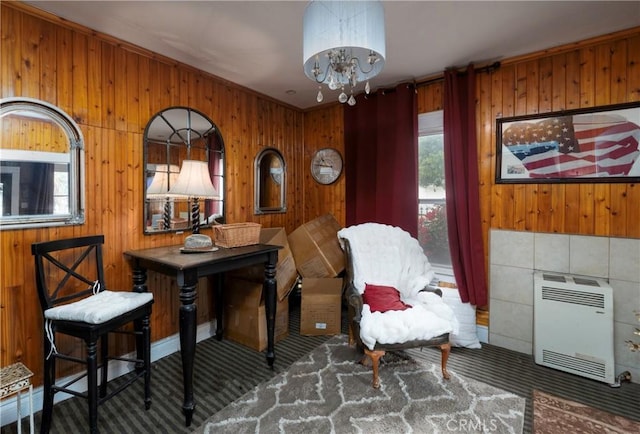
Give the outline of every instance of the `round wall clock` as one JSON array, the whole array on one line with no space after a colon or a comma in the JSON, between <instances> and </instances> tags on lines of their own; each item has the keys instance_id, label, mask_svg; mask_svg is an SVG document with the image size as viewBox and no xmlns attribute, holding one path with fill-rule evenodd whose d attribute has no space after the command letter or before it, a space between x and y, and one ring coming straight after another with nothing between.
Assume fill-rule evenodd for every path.
<instances>
[{"instance_id":1,"label":"round wall clock","mask_svg":"<svg viewBox=\"0 0 640 434\"><path fill-rule=\"evenodd\" d=\"M339 178L343 168L343 163L341 155L336 149L330 148L325 148L317 151L314 154L311 161L311 175L318 183L326 185L331 184Z\"/></svg>"}]
</instances>

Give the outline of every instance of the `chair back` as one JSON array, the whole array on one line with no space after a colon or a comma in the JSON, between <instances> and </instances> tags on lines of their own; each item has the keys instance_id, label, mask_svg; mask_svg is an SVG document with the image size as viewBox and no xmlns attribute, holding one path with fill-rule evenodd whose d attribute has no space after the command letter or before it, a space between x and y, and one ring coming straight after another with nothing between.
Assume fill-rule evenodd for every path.
<instances>
[{"instance_id":1,"label":"chair back","mask_svg":"<svg viewBox=\"0 0 640 434\"><path fill-rule=\"evenodd\" d=\"M413 238L409 233L398 227L376 223L366 223L358 225L350 226L339 231L338 236L346 255L347 269L353 284L361 295L364 291L366 283L396 287L401 293L408 295L413 294L422 289L432 280L435 275L427 258L417 239Z\"/></svg>"},{"instance_id":2,"label":"chair back","mask_svg":"<svg viewBox=\"0 0 640 434\"><path fill-rule=\"evenodd\" d=\"M80 300L97 292L105 290L102 251L104 240L104 235L89 236L34 243L31 247L35 260L36 284L41 305L43 311L55 306Z\"/></svg>"}]
</instances>

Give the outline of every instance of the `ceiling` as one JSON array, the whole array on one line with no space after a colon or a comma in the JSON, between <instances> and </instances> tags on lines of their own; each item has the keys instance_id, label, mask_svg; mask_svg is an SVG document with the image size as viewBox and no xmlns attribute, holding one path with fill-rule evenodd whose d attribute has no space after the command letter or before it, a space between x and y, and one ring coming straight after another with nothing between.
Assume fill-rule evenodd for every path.
<instances>
[{"instance_id":1,"label":"ceiling","mask_svg":"<svg viewBox=\"0 0 640 434\"><path fill-rule=\"evenodd\" d=\"M26 1L34 6L90 28L198 68L296 107L305 109L316 105L317 86L303 73L302 22L306 1L95 1ZM640 1L384 1L386 36L386 64L381 74L371 80L371 88L385 87L438 74L449 66L464 66L471 62L488 62L549 48L640 25ZM330 91L324 87L325 103L338 96L339 91Z\"/></svg>"}]
</instances>

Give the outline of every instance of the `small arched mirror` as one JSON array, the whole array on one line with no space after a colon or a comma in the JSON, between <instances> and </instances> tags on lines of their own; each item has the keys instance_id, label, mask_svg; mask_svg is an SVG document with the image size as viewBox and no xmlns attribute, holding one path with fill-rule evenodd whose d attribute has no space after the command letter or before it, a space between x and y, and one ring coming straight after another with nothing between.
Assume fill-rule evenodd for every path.
<instances>
[{"instance_id":1,"label":"small arched mirror","mask_svg":"<svg viewBox=\"0 0 640 434\"><path fill-rule=\"evenodd\" d=\"M215 223L224 223L224 146L222 137L216 125L205 115L193 109L185 107L172 107L161 111L152 117L145 130L144 139L144 227L145 234L190 230L208 226ZM187 167L204 167L205 174L211 181L214 191L208 195L194 195L193 184L188 185L185 191L175 195L180 172ZM205 162L206 164L190 164L194 162ZM183 163L189 161L188 166Z\"/></svg>"},{"instance_id":2,"label":"small arched mirror","mask_svg":"<svg viewBox=\"0 0 640 434\"><path fill-rule=\"evenodd\" d=\"M280 213L286 212L286 168L284 160L281 153L276 148L266 148L257 155L255 162L255 214Z\"/></svg>"},{"instance_id":3,"label":"small arched mirror","mask_svg":"<svg viewBox=\"0 0 640 434\"><path fill-rule=\"evenodd\" d=\"M17 97L0 100L0 122L1 126L0 161L0 229L10 229L80 224L84 223L84 144L81 130L71 117L58 108L46 102L35 99Z\"/></svg>"}]
</instances>

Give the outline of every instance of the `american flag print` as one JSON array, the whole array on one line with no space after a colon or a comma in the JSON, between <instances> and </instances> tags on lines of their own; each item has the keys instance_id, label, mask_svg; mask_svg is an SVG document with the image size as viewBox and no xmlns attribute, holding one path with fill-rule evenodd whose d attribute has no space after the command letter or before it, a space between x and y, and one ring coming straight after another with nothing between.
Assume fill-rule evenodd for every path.
<instances>
[{"instance_id":1,"label":"american flag print","mask_svg":"<svg viewBox=\"0 0 640 434\"><path fill-rule=\"evenodd\" d=\"M526 171L530 178L567 178L621 176L627 175L640 155L638 144L640 140L640 127L623 116L611 113L605 114L587 114L553 117L536 122L514 122L509 124L502 134L503 146L519 160L522 166L514 165L507 166L507 173L514 174Z\"/></svg>"}]
</instances>

